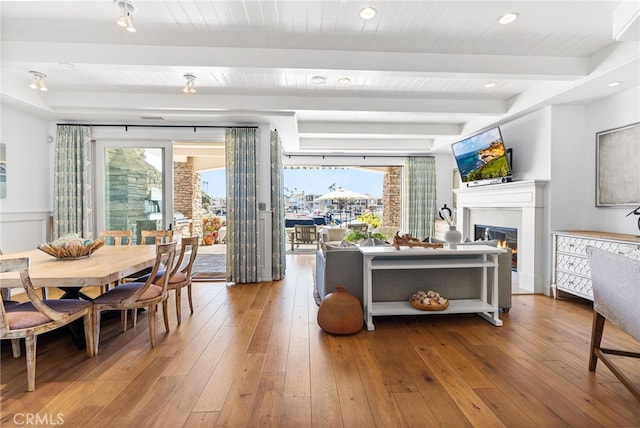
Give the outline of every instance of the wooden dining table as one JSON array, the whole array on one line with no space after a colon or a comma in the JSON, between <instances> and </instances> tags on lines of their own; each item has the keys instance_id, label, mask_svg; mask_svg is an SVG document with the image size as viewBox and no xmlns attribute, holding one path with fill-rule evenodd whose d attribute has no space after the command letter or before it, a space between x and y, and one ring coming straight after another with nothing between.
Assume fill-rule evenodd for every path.
<instances>
[{"instance_id":1,"label":"wooden dining table","mask_svg":"<svg viewBox=\"0 0 640 428\"><path fill-rule=\"evenodd\" d=\"M1 255L0 259L29 258L29 274L34 287L58 288L64 291L63 298L89 298L80 292L81 287L99 287L111 284L145 269L153 266L156 258L156 245L132 245L130 246L103 246L87 257L74 259L58 259L38 249ZM18 272L14 272L0 274L0 288L23 288ZM79 349L85 347L84 340L83 326L81 322L75 322L68 325L72 336Z\"/></svg>"},{"instance_id":2,"label":"wooden dining table","mask_svg":"<svg viewBox=\"0 0 640 428\"><path fill-rule=\"evenodd\" d=\"M58 259L38 249L1 255L0 259L8 259L24 257L28 257L30 262L29 273L34 287L78 288L91 286L96 287L105 286L154 265L156 254L156 245L131 245L129 246L103 246L87 257L75 259ZM18 272L0 273L0 288L23 288Z\"/></svg>"}]
</instances>

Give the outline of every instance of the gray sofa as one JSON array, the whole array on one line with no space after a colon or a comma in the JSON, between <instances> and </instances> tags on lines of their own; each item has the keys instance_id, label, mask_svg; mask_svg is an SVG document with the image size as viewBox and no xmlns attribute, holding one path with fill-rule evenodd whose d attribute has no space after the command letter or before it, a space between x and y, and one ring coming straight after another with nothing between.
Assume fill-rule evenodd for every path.
<instances>
[{"instance_id":1,"label":"gray sofa","mask_svg":"<svg viewBox=\"0 0 640 428\"><path fill-rule=\"evenodd\" d=\"M447 299L479 298L480 289L478 283L481 273L479 269L453 269L374 271L372 275L373 283L372 301L408 301L409 297L419 289L439 291ZM357 247L341 247L326 243L316 252L315 283L314 297L319 305L324 296L334 291L338 285L342 285L363 303L363 257ZM499 256L498 305L507 313L511 307L512 286L511 275L511 249ZM492 288L493 269L489 269L489 294ZM380 284L393 284L392 287L376 287Z\"/></svg>"}]
</instances>

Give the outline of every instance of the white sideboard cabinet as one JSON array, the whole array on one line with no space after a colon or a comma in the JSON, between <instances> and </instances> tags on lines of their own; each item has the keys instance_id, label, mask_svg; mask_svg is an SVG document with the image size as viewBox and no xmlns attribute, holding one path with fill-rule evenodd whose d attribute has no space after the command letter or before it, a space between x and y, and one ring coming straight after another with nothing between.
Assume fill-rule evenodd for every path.
<instances>
[{"instance_id":1,"label":"white sideboard cabinet","mask_svg":"<svg viewBox=\"0 0 640 428\"><path fill-rule=\"evenodd\" d=\"M589 300L593 300L591 277L586 250L587 245L614 252L623 252L635 249L640 249L640 237L631 235L592 231L570 230L572 231L557 231L553 233L553 263L552 288L554 297L558 297L558 291L569 293Z\"/></svg>"}]
</instances>

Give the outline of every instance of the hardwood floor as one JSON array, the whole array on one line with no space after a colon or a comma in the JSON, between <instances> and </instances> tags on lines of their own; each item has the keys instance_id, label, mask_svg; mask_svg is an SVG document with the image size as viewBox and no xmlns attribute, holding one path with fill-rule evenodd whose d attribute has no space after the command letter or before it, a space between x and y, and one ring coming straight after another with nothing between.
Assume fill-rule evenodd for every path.
<instances>
[{"instance_id":1,"label":"hardwood floor","mask_svg":"<svg viewBox=\"0 0 640 428\"><path fill-rule=\"evenodd\" d=\"M549 427L640 426L640 405L601 362L595 374L587 370L592 310L585 302L529 295L514 296L512 311L502 316L504 327L495 327L475 315L444 315L417 317L375 317L376 331L363 330L352 336L331 336L321 331L316 322L317 308L312 295L314 257L310 255L287 256L288 268L285 281L229 287L222 283L194 282L195 314L183 311L182 325L177 328L173 311L170 315L171 331L165 336L161 316L157 317L158 344L150 349L145 314L140 314L137 327L120 334L118 318L104 321L99 354L91 359L75 347L67 334L53 334L38 338L36 391L26 393L26 368L24 357L12 359L10 343L1 343L1 426L23 426L29 415L70 427L203 427L224 426L339 427L464 426ZM620 331L607 324L604 344L638 350L639 345ZM640 384L640 362L625 358L624 368L633 381Z\"/></svg>"}]
</instances>

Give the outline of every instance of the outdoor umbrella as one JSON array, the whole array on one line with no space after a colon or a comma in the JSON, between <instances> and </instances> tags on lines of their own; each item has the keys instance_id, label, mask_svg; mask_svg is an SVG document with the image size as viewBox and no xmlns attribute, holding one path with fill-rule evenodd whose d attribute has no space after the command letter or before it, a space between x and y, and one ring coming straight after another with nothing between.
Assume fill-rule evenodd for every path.
<instances>
[{"instance_id":1,"label":"outdoor umbrella","mask_svg":"<svg viewBox=\"0 0 640 428\"><path fill-rule=\"evenodd\" d=\"M341 188L332 191L321 196L316 199L319 200L335 200L339 201L341 214L341 220L342 218L342 210L344 202L348 200L363 199L368 199L370 196L356 192Z\"/></svg>"}]
</instances>

